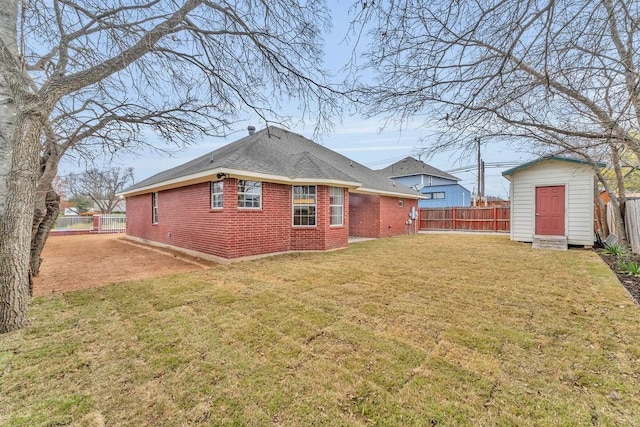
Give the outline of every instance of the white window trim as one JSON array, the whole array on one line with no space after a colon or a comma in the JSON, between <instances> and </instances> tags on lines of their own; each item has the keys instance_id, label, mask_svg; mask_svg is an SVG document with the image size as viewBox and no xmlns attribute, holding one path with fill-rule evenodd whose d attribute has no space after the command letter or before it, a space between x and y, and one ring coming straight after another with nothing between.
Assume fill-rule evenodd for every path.
<instances>
[{"instance_id":1,"label":"white window trim","mask_svg":"<svg viewBox=\"0 0 640 427\"><path fill-rule=\"evenodd\" d=\"M292 189L292 202L291 221L292 227L299 228L313 228L317 227L318 223L317 212L318 193L318 189L316 185L296 185L291 187ZM295 207L297 206L308 206L306 207L313 206L314 208L314 225L295 225ZM314 192L315 199L315 204L304 204L296 205L294 202L295 198L295 194L294 187L315 187L315 194Z\"/></svg>"},{"instance_id":2,"label":"white window trim","mask_svg":"<svg viewBox=\"0 0 640 427\"><path fill-rule=\"evenodd\" d=\"M236 203L237 209L242 210L257 210L262 209L262 202L263 196L262 185L262 181L244 180L238 180L236 188L237 188L237 199ZM238 206L239 201L241 195L248 195L246 194L252 195L252 193L239 192L240 182L251 182L260 184L259 206L255 207L251 206L247 207L248 206Z\"/></svg>"},{"instance_id":3,"label":"white window trim","mask_svg":"<svg viewBox=\"0 0 640 427\"><path fill-rule=\"evenodd\" d=\"M345 197L344 192L344 188L338 187L329 187L329 221L330 227L339 227L344 226L344 203ZM330 209L334 207L340 207L341 211L340 224L331 224L332 218L332 214ZM334 190L338 190L342 192L341 197L341 205L335 205L331 204L331 192Z\"/></svg>"},{"instance_id":4,"label":"white window trim","mask_svg":"<svg viewBox=\"0 0 640 427\"><path fill-rule=\"evenodd\" d=\"M223 209L224 205L224 200L223 196L224 192L224 182L222 181L211 181L210 184L210 207L213 211L213 209L218 210ZM221 205L219 206L214 206L214 200L216 195L220 195ZM214 187L216 184L220 184L221 188L220 187L220 192L214 192Z\"/></svg>"},{"instance_id":5,"label":"white window trim","mask_svg":"<svg viewBox=\"0 0 640 427\"><path fill-rule=\"evenodd\" d=\"M159 214L159 201L158 203L159 193L157 192L153 192L152 195L152 224L158 224Z\"/></svg>"}]
</instances>

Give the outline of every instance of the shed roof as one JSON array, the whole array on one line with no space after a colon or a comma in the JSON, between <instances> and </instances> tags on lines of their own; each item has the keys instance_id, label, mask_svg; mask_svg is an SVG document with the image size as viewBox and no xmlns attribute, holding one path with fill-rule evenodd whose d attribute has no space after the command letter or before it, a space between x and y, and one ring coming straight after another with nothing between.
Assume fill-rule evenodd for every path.
<instances>
[{"instance_id":1,"label":"shed roof","mask_svg":"<svg viewBox=\"0 0 640 427\"><path fill-rule=\"evenodd\" d=\"M358 192L386 194L412 198L421 198L420 193L388 178L350 159L298 134L274 126L270 126L181 165L159 173L137 183L125 190L122 195L141 194L163 188L178 187L194 180L203 181L217 174L277 182L296 183L313 183L346 186Z\"/></svg>"},{"instance_id":2,"label":"shed roof","mask_svg":"<svg viewBox=\"0 0 640 427\"><path fill-rule=\"evenodd\" d=\"M426 175L438 177L460 182L460 179L450 174L425 163L412 157L409 156L378 171L391 178L395 178L407 176L420 175Z\"/></svg>"},{"instance_id":3,"label":"shed roof","mask_svg":"<svg viewBox=\"0 0 640 427\"><path fill-rule=\"evenodd\" d=\"M506 177L511 176L516 172L536 165L544 161L550 160L554 160L577 164L587 165L591 165L593 164L583 159L573 158L554 155L549 156L545 156L522 164L502 172L502 175ZM601 167L605 167L607 165L603 163L597 163L597 166Z\"/></svg>"}]
</instances>

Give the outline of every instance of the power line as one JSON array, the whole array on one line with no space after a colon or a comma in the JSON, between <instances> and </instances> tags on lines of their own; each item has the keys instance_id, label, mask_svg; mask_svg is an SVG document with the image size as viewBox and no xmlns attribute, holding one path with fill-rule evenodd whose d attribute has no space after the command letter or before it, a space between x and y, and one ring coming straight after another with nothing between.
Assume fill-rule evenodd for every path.
<instances>
[{"instance_id":1,"label":"power line","mask_svg":"<svg viewBox=\"0 0 640 427\"><path fill-rule=\"evenodd\" d=\"M496 168L509 167L518 166L522 162L509 161L505 162L493 162L485 163L486 167ZM444 172L450 173L468 171L472 170L477 169L477 164L472 164L474 165L469 165L452 169L446 171Z\"/></svg>"}]
</instances>

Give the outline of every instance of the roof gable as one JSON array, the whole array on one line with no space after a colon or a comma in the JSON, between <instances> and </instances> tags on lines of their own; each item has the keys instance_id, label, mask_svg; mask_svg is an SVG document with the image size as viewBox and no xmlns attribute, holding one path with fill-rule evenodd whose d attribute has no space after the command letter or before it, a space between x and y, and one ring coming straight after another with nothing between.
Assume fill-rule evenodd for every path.
<instances>
[{"instance_id":1,"label":"roof gable","mask_svg":"<svg viewBox=\"0 0 640 427\"><path fill-rule=\"evenodd\" d=\"M330 183L349 187L358 192L368 192L420 198L420 193L401 184L397 184L380 174L344 156L298 134L276 127L271 126L254 133L181 165L159 173L135 184L122 193L127 195L153 191L170 183L174 188L193 179L205 180L216 174L260 176L282 182Z\"/></svg>"},{"instance_id":2,"label":"roof gable","mask_svg":"<svg viewBox=\"0 0 640 427\"><path fill-rule=\"evenodd\" d=\"M396 178L417 175L427 175L451 180L456 181L460 181L460 179L448 173L438 169L421 161L409 156L378 171L391 178Z\"/></svg>"},{"instance_id":3,"label":"roof gable","mask_svg":"<svg viewBox=\"0 0 640 427\"><path fill-rule=\"evenodd\" d=\"M541 163L545 161L552 160L567 162L568 163L579 164L587 166L591 166L592 164L586 160L573 158L554 155L549 156L545 156L522 164L510 169L503 171L502 175L506 177L513 175L516 172L532 167ZM602 167L607 166L603 163L597 163L597 166Z\"/></svg>"}]
</instances>

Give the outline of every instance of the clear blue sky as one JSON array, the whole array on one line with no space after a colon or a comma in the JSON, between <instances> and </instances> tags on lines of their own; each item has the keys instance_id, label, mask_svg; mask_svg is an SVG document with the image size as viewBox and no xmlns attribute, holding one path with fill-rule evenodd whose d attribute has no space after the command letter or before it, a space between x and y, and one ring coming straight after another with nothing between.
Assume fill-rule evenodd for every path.
<instances>
[{"instance_id":1,"label":"clear blue sky","mask_svg":"<svg viewBox=\"0 0 640 427\"><path fill-rule=\"evenodd\" d=\"M342 122L336 121L335 130L318 141L327 147L373 169L380 169L411 154L417 158L417 154L424 146L421 142L429 132L420 121L406 125L404 129L400 130L389 125L383 129L383 121L379 119L363 119L358 116L342 117ZM159 172L178 165L223 146L246 135L246 129L249 124L255 125L259 130L263 125L257 117L248 114L246 120L238 122L235 132L226 139L209 138L202 141L194 141L193 145L172 155L144 152L137 156L130 156L115 160L110 165L129 166L134 167L136 182ZM351 56L352 47L343 42L349 26L348 6L351 2L329 1L333 11L333 31L325 37L328 54L325 59L325 65L331 72L338 72ZM509 167L493 168L491 164L500 162L523 163L532 159L529 153L519 153L505 146L495 146L483 147L482 157L487 165L486 170L485 194L506 198L508 194L509 182L501 176L501 172ZM447 171L476 163L475 153L450 152L430 157L422 156L422 160L439 169ZM477 188L476 170L451 172L462 180L460 184L472 191ZM61 175L77 171L83 167L72 159L66 159L59 170ZM312 139L313 130L312 126L292 127L290 129ZM295 108L283 113L295 116ZM149 142L153 143L154 136L149 133Z\"/></svg>"}]
</instances>

